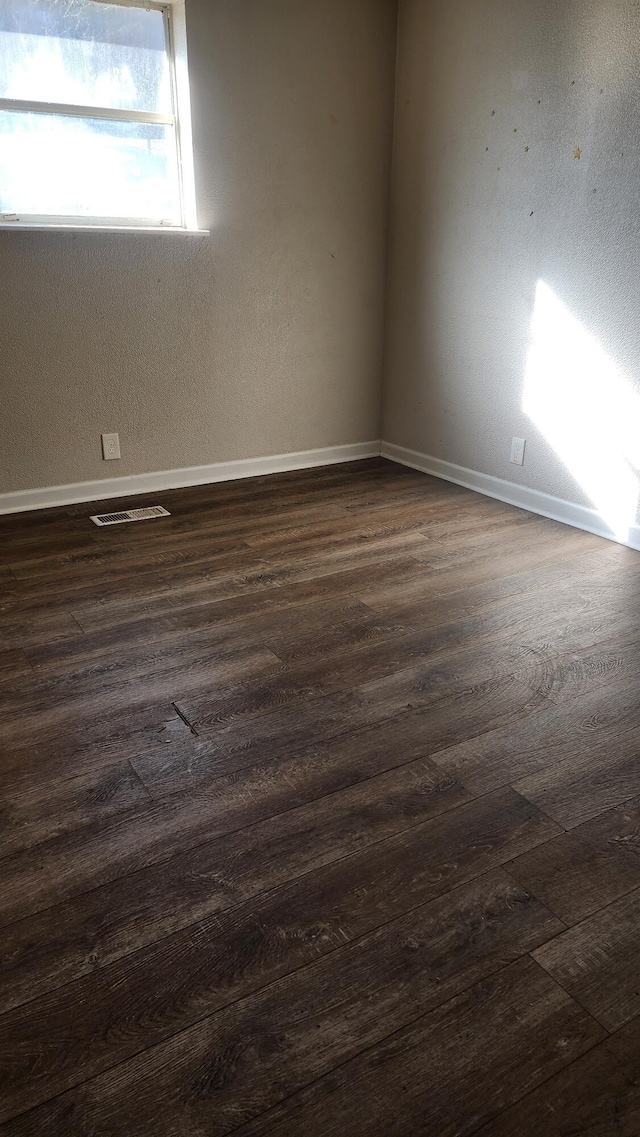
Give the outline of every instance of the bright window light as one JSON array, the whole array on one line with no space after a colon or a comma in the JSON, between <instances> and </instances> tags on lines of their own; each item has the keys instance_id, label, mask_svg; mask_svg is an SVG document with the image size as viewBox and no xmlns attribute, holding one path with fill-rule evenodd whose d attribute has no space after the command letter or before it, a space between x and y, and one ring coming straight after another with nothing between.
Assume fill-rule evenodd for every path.
<instances>
[{"instance_id":1,"label":"bright window light","mask_svg":"<svg viewBox=\"0 0 640 1137\"><path fill-rule=\"evenodd\" d=\"M127 0L0 0L0 222L7 223L196 228L183 4Z\"/></svg>"},{"instance_id":2,"label":"bright window light","mask_svg":"<svg viewBox=\"0 0 640 1137\"><path fill-rule=\"evenodd\" d=\"M525 379L523 409L536 425L591 500L614 536L627 542L631 526L635 523L640 485L637 471L640 466L640 398L626 375L597 339L573 314L544 281L538 281Z\"/></svg>"}]
</instances>

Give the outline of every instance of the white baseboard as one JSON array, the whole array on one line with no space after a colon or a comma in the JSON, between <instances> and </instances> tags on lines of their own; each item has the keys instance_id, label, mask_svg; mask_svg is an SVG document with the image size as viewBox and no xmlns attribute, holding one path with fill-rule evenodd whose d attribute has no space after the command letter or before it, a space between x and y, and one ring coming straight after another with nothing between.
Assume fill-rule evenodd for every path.
<instances>
[{"instance_id":1,"label":"white baseboard","mask_svg":"<svg viewBox=\"0 0 640 1137\"><path fill-rule=\"evenodd\" d=\"M631 526L626 540L614 533L598 511L512 482L479 472L433 457L383 441L380 450L381 456L395 462L421 471L515 506L589 532L640 551L640 526Z\"/></svg>"},{"instance_id":2,"label":"white baseboard","mask_svg":"<svg viewBox=\"0 0 640 1137\"><path fill-rule=\"evenodd\" d=\"M0 515L141 494L153 494L165 490L253 477L291 470L304 469L359 460L379 456L465 487L490 497L640 550L640 526L631 526L627 539L615 535L598 511L518 484L473 470L384 441L373 440L369 442L192 467L0 494Z\"/></svg>"},{"instance_id":3,"label":"white baseboard","mask_svg":"<svg viewBox=\"0 0 640 1137\"><path fill-rule=\"evenodd\" d=\"M291 470L304 469L376 457L380 455L380 441L374 441L287 454L217 463L209 465L134 475L0 494L0 514L5 514L141 494L258 476Z\"/></svg>"}]
</instances>

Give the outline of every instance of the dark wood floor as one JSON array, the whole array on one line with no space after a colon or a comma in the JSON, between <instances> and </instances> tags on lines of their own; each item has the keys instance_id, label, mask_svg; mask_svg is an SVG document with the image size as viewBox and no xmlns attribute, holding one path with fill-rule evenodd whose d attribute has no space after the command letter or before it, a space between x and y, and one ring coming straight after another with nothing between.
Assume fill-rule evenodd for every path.
<instances>
[{"instance_id":1,"label":"dark wood floor","mask_svg":"<svg viewBox=\"0 0 640 1137\"><path fill-rule=\"evenodd\" d=\"M0 1129L3 1135L146 1137L375 1137L561 1137L637 1137L640 1132L640 554L377 459L373 462L147 496L173 511L170 519L99 530L87 521L105 502L0 519Z\"/></svg>"}]
</instances>

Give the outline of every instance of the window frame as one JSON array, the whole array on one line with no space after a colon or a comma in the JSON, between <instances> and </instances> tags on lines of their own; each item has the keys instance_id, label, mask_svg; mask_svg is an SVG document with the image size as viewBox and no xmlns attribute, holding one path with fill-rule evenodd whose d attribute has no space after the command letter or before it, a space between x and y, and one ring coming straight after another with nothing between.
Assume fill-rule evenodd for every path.
<instances>
[{"instance_id":1,"label":"window frame","mask_svg":"<svg viewBox=\"0 0 640 1137\"><path fill-rule=\"evenodd\" d=\"M18 99L0 98L0 110L41 114L57 114L81 119L92 118L115 122L138 122L173 126L179 200L179 219L163 219L130 216L122 217L13 213L0 213L0 230L26 229L43 231L51 229L125 232L130 231L206 234L207 230L199 229L197 219L188 67L185 0L96 0L109 5L159 11L163 15L173 111L164 113Z\"/></svg>"}]
</instances>

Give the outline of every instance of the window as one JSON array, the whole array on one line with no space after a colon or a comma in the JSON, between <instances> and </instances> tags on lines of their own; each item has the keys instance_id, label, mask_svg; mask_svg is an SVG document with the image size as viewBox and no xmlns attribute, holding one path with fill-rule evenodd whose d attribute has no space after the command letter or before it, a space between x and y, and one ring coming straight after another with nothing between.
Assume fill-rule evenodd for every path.
<instances>
[{"instance_id":1,"label":"window","mask_svg":"<svg viewBox=\"0 0 640 1137\"><path fill-rule=\"evenodd\" d=\"M15 224L196 229L193 182L183 3L137 2L133 0L0 0L0 220L5 227Z\"/></svg>"}]
</instances>

